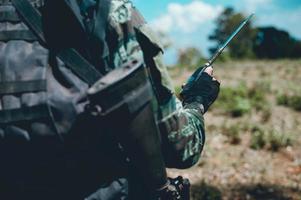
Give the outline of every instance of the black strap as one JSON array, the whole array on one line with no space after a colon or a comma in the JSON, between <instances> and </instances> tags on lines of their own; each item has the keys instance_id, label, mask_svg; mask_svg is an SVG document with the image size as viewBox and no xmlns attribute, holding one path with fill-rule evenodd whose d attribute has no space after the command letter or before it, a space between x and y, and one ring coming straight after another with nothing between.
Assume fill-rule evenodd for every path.
<instances>
[{"instance_id":1,"label":"black strap","mask_svg":"<svg viewBox=\"0 0 301 200\"><path fill-rule=\"evenodd\" d=\"M67 49L58 54L58 56L73 72L90 85L94 84L98 80L103 76L94 67L76 51L73 49ZM42 24L42 18L40 13L26 0L12 0L13 5L14 5L19 13L33 32L34 32L43 44L47 44L43 33Z\"/></svg>"},{"instance_id":2,"label":"black strap","mask_svg":"<svg viewBox=\"0 0 301 200\"><path fill-rule=\"evenodd\" d=\"M10 31L0 31L0 41L20 40L31 41L36 41L39 39L29 30L12 30Z\"/></svg>"},{"instance_id":3,"label":"black strap","mask_svg":"<svg viewBox=\"0 0 301 200\"><path fill-rule=\"evenodd\" d=\"M40 7L44 5L45 0L29 0L31 4L35 7ZM0 4L3 5L10 5L12 4L12 0L0 0Z\"/></svg>"},{"instance_id":4,"label":"black strap","mask_svg":"<svg viewBox=\"0 0 301 200\"><path fill-rule=\"evenodd\" d=\"M0 3L3 5L7 5L11 4L11 0L0 0Z\"/></svg>"},{"instance_id":5,"label":"black strap","mask_svg":"<svg viewBox=\"0 0 301 200\"><path fill-rule=\"evenodd\" d=\"M12 11L1 11L0 14L0 22L12 22L14 23L19 22L21 21L19 17L16 12L11 10Z\"/></svg>"},{"instance_id":6,"label":"black strap","mask_svg":"<svg viewBox=\"0 0 301 200\"><path fill-rule=\"evenodd\" d=\"M0 112L0 124L16 122L23 121L28 121L40 119L47 118L49 117L49 113L48 109L46 105L37 105L39 106L27 107L23 107L18 109L2 110Z\"/></svg>"},{"instance_id":7,"label":"black strap","mask_svg":"<svg viewBox=\"0 0 301 200\"><path fill-rule=\"evenodd\" d=\"M0 82L0 94L13 94L20 93L33 92L46 91L46 80L34 80L30 81L23 81L5 82Z\"/></svg>"}]
</instances>

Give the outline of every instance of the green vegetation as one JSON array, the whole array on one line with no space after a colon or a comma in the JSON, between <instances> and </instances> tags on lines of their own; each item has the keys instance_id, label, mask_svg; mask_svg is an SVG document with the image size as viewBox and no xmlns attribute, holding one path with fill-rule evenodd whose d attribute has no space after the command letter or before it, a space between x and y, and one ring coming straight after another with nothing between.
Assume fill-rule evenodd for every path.
<instances>
[{"instance_id":1,"label":"green vegetation","mask_svg":"<svg viewBox=\"0 0 301 200\"><path fill-rule=\"evenodd\" d=\"M256 126L251 130L252 134L250 145L250 147L257 150L260 149L266 148L273 151L277 151L281 148L289 146L293 144L294 139L292 135L288 133L281 132L274 130L268 130L263 128L263 127Z\"/></svg>"},{"instance_id":2,"label":"green vegetation","mask_svg":"<svg viewBox=\"0 0 301 200\"><path fill-rule=\"evenodd\" d=\"M279 132L274 130L272 131L271 131L267 134L268 148L273 151L278 151L280 148L285 147L292 145L294 140L291 134L287 133Z\"/></svg>"},{"instance_id":3,"label":"green vegetation","mask_svg":"<svg viewBox=\"0 0 301 200\"><path fill-rule=\"evenodd\" d=\"M222 63L216 63L214 73L221 82L221 92L218 99L204 116L206 127L206 142L200 163L190 170L182 172L176 171L176 173L189 177L193 180L191 199L296 199L300 199L301 195L300 185L301 165L300 161L301 143L301 123L300 112L294 112L300 110L301 98L300 84L301 80L301 60L280 60L274 61L268 60L254 61L241 60ZM180 86L194 70L189 71L183 68L170 68L174 79L178 86L176 90L180 91ZM264 184L258 187L258 183ZM272 184L276 183L274 188Z\"/></svg>"},{"instance_id":4,"label":"green vegetation","mask_svg":"<svg viewBox=\"0 0 301 200\"><path fill-rule=\"evenodd\" d=\"M266 144L265 132L264 131L261 127L257 126L254 126L251 131L252 135L250 145L250 147L257 150L258 149L263 149Z\"/></svg>"},{"instance_id":5,"label":"green vegetation","mask_svg":"<svg viewBox=\"0 0 301 200\"><path fill-rule=\"evenodd\" d=\"M277 104L280 105L286 106L291 108L297 111L301 111L301 95L299 94L287 95L289 94L278 94L277 99Z\"/></svg>"},{"instance_id":6,"label":"green vegetation","mask_svg":"<svg viewBox=\"0 0 301 200\"><path fill-rule=\"evenodd\" d=\"M266 58L270 59L285 58L301 58L301 41L298 40L292 37L288 32L283 30L279 30L274 27L255 27L251 21L245 27L238 36L238 38L234 40L229 44L228 49L228 55L232 58L236 59L249 58ZM237 12L231 7L225 8L216 21L216 28L213 32L208 38L213 41L217 44L209 50L214 53L219 47L229 36L238 25L242 21L246 18L243 13Z\"/></svg>"},{"instance_id":7,"label":"green vegetation","mask_svg":"<svg viewBox=\"0 0 301 200\"><path fill-rule=\"evenodd\" d=\"M240 127L236 125L232 125L228 127L227 126L225 123L222 127L222 134L227 136L229 140L229 143L234 145L239 144L240 144L241 140L240 133L241 133L241 129Z\"/></svg>"},{"instance_id":8,"label":"green vegetation","mask_svg":"<svg viewBox=\"0 0 301 200\"><path fill-rule=\"evenodd\" d=\"M216 51L219 47L231 34L235 29L245 18L244 14L235 12L233 8L226 8L221 14L216 21L216 28L213 33L209 37L209 39L216 42L216 46L210 49L212 53ZM252 21L247 24L239 35L237 36L238 38L234 40L228 46L230 58L254 58L253 47L253 41L256 36L256 29L253 29Z\"/></svg>"},{"instance_id":9,"label":"green vegetation","mask_svg":"<svg viewBox=\"0 0 301 200\"><path fill-rule=\"evenodd\" d=\"M252 88L248 88L244 82L242 82L236 87L227 87L221 88L221 91L217 103L216 101L216 106L221 109L222 109L233 117L240 117L248 113L254 108L259 111L264 110L265 112L268 112L269 108L268 108L265 95L267 90L265 89L267 88L260 86L262 85L256 85ZM266 113L266 114L265 118L268 118L268 113Z\"/></svg>"}]
</instances>

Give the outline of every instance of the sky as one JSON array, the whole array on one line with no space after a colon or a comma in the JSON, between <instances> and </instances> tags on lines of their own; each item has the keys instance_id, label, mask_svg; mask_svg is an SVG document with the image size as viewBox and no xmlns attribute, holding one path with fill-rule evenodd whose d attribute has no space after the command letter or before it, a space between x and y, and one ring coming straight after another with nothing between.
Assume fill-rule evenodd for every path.
<instances>
[{"instance_id":1,"label":"sky","mask_svg":"<svg viewBox=\"0 0 301 200\"><path fill-rule=\"evenodd\" d=\"M165 52L165 61L167 64L171 64L175 62L176 54L177 50L186 47L195 47L200 49L205 56L209 56L208 48L213 45L208 39L208 37L213 31L215 27L214 21L223 10L226 7L232 6L237 11L244 13L246 16L252 13L255 13L254 24L257 26L274 26L282 30L286 30L294 37L301 40L301 0L154 0L150 1L144 0L132 0L134 4L140 11L152 28L157 31L163 32L169 37L173 44L171 48Z\"/></svg>"}]
</instances>

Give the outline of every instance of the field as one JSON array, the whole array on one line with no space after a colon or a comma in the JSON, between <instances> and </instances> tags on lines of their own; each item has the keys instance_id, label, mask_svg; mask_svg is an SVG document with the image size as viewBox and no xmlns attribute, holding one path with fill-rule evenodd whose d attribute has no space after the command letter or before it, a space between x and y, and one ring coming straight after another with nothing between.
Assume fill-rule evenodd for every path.
<instances>
[{"instance_id":1,"label":"field","mask_svg":"<svg viewBox=\"0 0 301 200\"><path fill-rule=\"evenodd\" d=\"M205 116L206 128L206 144L200 162L191 169L181 171L172 169L169 170L170 176L176 176L180 174L190 179L192 184L192 199L218 200L222 199L237 200L301 200L301 60L280 60L278 61L234 61L216 64L214 74L221 82L221 92L218 100ZM192 71L180 67L169 69L178 89Z\"/></svg>"}]
</instances>

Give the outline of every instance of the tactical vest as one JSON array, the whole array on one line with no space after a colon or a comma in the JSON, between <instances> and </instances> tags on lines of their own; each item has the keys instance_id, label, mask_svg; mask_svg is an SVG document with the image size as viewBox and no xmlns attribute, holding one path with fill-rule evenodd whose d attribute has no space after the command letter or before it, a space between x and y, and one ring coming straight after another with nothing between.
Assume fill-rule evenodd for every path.
<instances>
[{"instance_id":1,"label":"tactical vest","mask_svg":"<svg viewBox=\"0 0 301 200\"><path fill-rule=\"evenodd\" d=\"M60 59L49 56L49 51L41 45L38 39L23 21L9 0L0 0L0 157L1 161L0 168L0 199L82 199L111 181L111 177L108 171L117 171L122 173L122 166L126 165L117 143L106 135L102 134L98 127L93 127L94 121L83 112L87 102L86 98L87 84L67 68ZM43 0L29 0L37 8L43 4Z\"/></svg>"}]
</instances>

